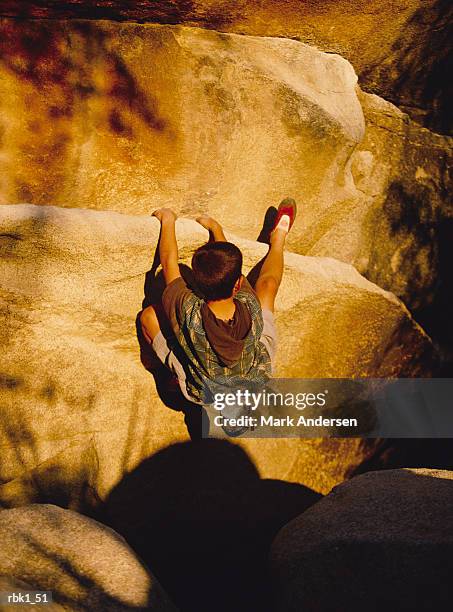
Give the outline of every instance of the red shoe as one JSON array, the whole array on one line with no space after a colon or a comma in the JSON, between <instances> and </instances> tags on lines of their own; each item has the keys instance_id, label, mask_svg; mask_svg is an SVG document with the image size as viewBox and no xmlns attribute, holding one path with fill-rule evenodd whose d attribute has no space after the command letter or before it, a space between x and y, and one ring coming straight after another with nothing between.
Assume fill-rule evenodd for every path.
<instances>
[{"instance_id":1,"label":"red shoe","mask_svg":"<svg viewBox=\"0 0 453 612\"><path fill-rule=\"evenodd\" d=\"M276 217L272 228L271 233L276 229L282 217L285 215L289 217L289 225L288 232L289 232L294 222L297 212L297 206L295 200L291 198L285 198L280 204L278 208Z\"/></svg>"}]
</instances>

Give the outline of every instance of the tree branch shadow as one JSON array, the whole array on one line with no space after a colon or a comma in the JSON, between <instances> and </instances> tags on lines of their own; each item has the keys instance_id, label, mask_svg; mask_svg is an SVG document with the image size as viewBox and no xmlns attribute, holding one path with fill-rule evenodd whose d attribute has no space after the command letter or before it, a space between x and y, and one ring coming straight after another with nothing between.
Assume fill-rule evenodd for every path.
<instances>
[{"instance_id":1,"label":"tree branch shadow","mask_svg":"<svg viewBox=\"0 0 453 612\"><path fill-rule=\"evenodd\" d=\"M414 120L431 129L441 133L450 134L452 129L451 116L451 82L452 60L453 6L450 0L436 0L419 7L405 25L401 35L392 45L387 61L381 59L363 70L359 76L363 87L388 99L407 112Z\"/></svg>"}]
</instances>

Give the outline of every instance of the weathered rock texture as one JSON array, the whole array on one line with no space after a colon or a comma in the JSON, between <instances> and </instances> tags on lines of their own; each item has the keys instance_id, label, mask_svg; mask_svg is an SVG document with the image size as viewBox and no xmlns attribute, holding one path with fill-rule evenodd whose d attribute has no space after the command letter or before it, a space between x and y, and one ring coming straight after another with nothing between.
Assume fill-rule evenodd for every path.
<instances>
[{"instance_id":1,"label":"weathered rock texture","mask_svg":"<svg viewBox=\"0 0 453 612\"><path fill-rule=\"evenodd\" d=\"M439 245L446 219L452 219L452 209L448 205L451 140L418 128L394 106L357 90L355 71L345 59L292 40L231 35L194 28L84 21L2 21L0 28L0 203L30 203L103 209L140 214L170 202L182 215L202 210L219 217L230 230L246 238L256 238L266 209L288 195L295 197L302 211L289 239L290 248L298 253L334 257L354 265L369 279L396 293L416 313L434 303L438 289ZM426 315L423 322L436 319Z\"/></svg>"},{"instance_id":2,"label":"weathered rock texture","mask_svg":"<svg viewBox=\"0 0 453 612\"><path fill-rule=\"evenodd\" d=\"M446 610L450 608L453 595L451 580L451 559L453 552L453 472L423 469L415 470L406 469L370 473L353 479L336 488L326 497L282 529L273 543L271 555L272 577L278 612L303 610L321 612L342 610L355 611L389 609L403 611Z\"/></svg>"},{"instance_id":3,"label":"weathered rock texture","mask_svg":"<svg viewBox=\"0 0 453 612\"><path fill-rule=\"evenodd\" d=\"M143 566L121 536L98 522L52 505L34 504L27 507L0 511L0 574L6 577L15 589L51 591L55 606L48 609L75 611L83 610L124 612L140 609L145 609L157 612L177 612L175 608L157 581ZM36 609L46 610L46 605L40 608Z\"/></svg>"},{"instance_id":4,"label":"weathered rock texture","mask_svg":"<svg viewBox=\"0 0 453 612\"><path fill-rule=\"evenodd\" d=\"M396 293L414 313L431 306L438 295L442 261L452 256L449 238L444 234L452 222L453 212L449 195L453 187L450 174L452 163L452 141L421 129L393 105L374 95L358 92L366 123L365 136L351 156L350 167L358 195L328 208L315 217L301 239L297 251L305 254L331 256L351 263L366 277L382 287Z\"/></svg>"},{"instance_id":5,"label":"weathered rock texture","mask_svg":"<svg viewBox=\"0 0 453 612\"><path fill-rule=\"evenodd\" d=\"M104 1L71 0L33 1L25 3L12 0L3 0L0 15L22 17L37 17L135 20L165 23L182 23L229 32L266 36L296 38L326 51L338 53L351 61L364 87L394 102L428 127L444 133L451 130L450 97L450 70L452 8L449 0L402 0L390 3L384 0L338 0L334 1L300 0L199 0L127 1L120 0Z\"/></svg>"},{"instance_id":6,"label":"weathered rock texture","mask_svg":"<svg viewBox=\"0 0 453 612\"><path fill-rule=\"evenodd\" d=\"M4 350L2 363L1 442L2 454L0 499L4 505L59 499L59 504L78 508L82 497L90 504L98 495L103 499L115 483L142 460L167 445L188 438L182 415L167 409L157 395L153 379L142 366L134 321L144 298L145 273L150 269L160 226L155 218L122 215L117 213L28 205L1 206L1 229L2 343ZM280 336L277 375L303 377L421 376L430 372L431 342L398 299L362 278L352 267L332 259L304 257L287 252L284 281L277 302L277 326ZM258 439L243 442L262 476L299 482L320 491L327 491L362 461L367 443L360 440L317 440L311 441ZM176 223L182 259L189 262L192 251L206 239L206 232L193 221L182 219ZM246 268L253 266L266 252L266 246L230 236L243 250Z\"/></svg>"},{"instance_id":7,"label":"weathered rock texture","mask_svg":"<svg viewBox=\"0 0 453 612\"><path fill-rule=\"evenodd\" d=\"M131 213L147 213L150 208L170 203L183 214L199 209L220 215L229 229L258 233L265 209L286 194L295 194L309 209L323 209L355 192L346 163L364 133L364 119L355 90L356 76L349 62L294 41L225 35L193 28L149 26L103 22L35 22L20 24L6 20L2 24L1 98L4 164L1 202L10 203L28 202L115 210Z\"/></svg>"}]
</instances>

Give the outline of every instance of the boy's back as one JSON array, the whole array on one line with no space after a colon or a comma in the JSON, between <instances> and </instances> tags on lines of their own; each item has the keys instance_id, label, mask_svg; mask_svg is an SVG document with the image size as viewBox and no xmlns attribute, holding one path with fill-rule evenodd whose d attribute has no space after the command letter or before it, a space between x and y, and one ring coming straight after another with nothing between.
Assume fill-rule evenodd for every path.
<instances>
[{"instance_id":1,"label":"boy's back","mask_svg":"<svg viewBox=\"0 0 453 612\"><path fill-rule=\"evenodd\" d=\"M186 379L186 387L189 394L194 400L202 400L203 391L212 391L219 386L232 386L245 382L264 383L271 376L271 362L266 343L262 341L263 329L263 317L259 300L247 280L243 279L241 286L234 297L234 313L232 318L225 320L217 317L206 301L189 288L183 278L179 277L167 286L162 297L162 305L175 335L176 343L172 348L188 375Z\"/></svg>"}]
</instances>

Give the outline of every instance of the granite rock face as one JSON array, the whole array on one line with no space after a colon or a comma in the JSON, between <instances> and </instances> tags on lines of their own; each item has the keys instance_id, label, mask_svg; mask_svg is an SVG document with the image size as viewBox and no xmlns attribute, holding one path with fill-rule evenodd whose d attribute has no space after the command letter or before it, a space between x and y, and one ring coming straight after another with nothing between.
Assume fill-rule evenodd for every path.
<instances>
[{"instance_id":1,"label":"granite rock face","mask_svg":"<svg viewBox=\"0 0 453 612\"><path fill-rule=\"evenodd\" d=\"M299 219L289 238L289 248L299 254L333 257L352 264L370 280L397 294L416 315L423 311L423 324L428 326L439 317L430 307L438 300L440 262L451 258L452 210L447 196L451 190L451 140L418 127L393 105L359 90L353 67L344 59L294 40L225 34L196 28L96 21L16 21L5 19L0 22L0 203L29 203L114 210L131 214L146 214L151 209L170 204L182 215L205 211L218 218L235 234L252 240L258 235L266 209L289 195L300 204Z\"/></svg>"},{"instance_id":2,"label":"granite rock face","mask_svg":"<svg viewBox=\"0 0 453 612\"><path fill-rule=\"evenodd\" d=\"M139 215L170 202L182 215L201 209L219 216L231 231L243 230L253 239L258 233L266 208L288 194L294 194L309 207L324 207L347 196L354 187L346 165L352 151L364 136L364 118L355 89L357 78L350 64L338 55L326 54L296 41L222 34L195 28L79 21L59 22L42 21L21 23L8 20L2 21L1 102L3 177L0 201L4 203L29 203L115 210Z\"/></svg>"},{"instance_id":3,"label":"granite rock face","mask_svg":"<svg viewBox=\"0 0 453 612\"><path fill-rule=\"evenodd\" d=\"M48 501L76 509L104 498L115 484L145 458L168 445L189 438L182 414L167 408L156 391L155 380L142 364L135 322L145 297L151 299L146 273L150 270L159 230L157 219L109 212L30 205L1 206L1 284L2 313L1 440L2 454L0 500L5 507L36 501ZM287 252L285 277L278 296L276 322L280 340L276 375L284 377L351 377L422 376L430 373L432 350L430 340L397 298L361 277L351 266L328 258L310 258ZM367 449L366 440L315 440L253 439L241 441L262 477L299 482L324 493L361 463ZM182 218L176 222L181 259L189 263L192 251L206 240L208 234L192 220ZM267 246L228 235L242 250L247 271L265 254Z\"/></svg>"},{"instance_id":4,"label":"granite rock face","mask_svg":"<svg viewBox=\"0 0 453 612\"><path fill-rule=\"evenodd\" d=\"M53 505L35 504L26 507L0 511L0 536L2 543L0 554L0 573L6 582L5 587L14 591L23 590L51 591L54 603L49 609L74 611L85 610L108 610L124 612L145 608L157 612L177 612L175 608L157 581L143 566L121 536L98 522ZM35 607L44 611L48 606Z\"/></svg>"},{"instance_id":5,"label":"granite rock face","mask_svg":"<svg viewBox=\"0 0 453 612\"><path fill-rule=\"evenodd\" d=\"M282 529L274 541L271 553L272 578L279 612L302 610L324 612L338 610L358 611L363 610L377 611L382 609L413 610L445 610L451 607L452 590L450 577L453 546L453 472L424 469L405 469L370 473L355 478L337 487L327 496Z\"/></svg>"},{"instance_id":6,"label":"granite rock face","mask_svg":"<svg viewBox=\"0 0 453 612\"><path fill-rule=\"evenodd\" d=\"M313 0L237 0L233 2L222 0L189 0L137 1L112 0L108 2L80 0L43 2L38 0L27 2L26 6L13 0L5 0L0 9L0 15L27 18L77 18L143 21L171 24L178 23L236 33L297 39L329 52L338 53L350 61L359 75L361 84L368 90L392 101L418 121L435 131L446 133L452 130L449 95L452 8L449 0L401 0L391 3L384 0L338 0L334 2Z\"/></svg>"},{"instance_id":7,"label":"granite rock face","mask_svg":"<svg viewBox=\"0 0 453 612\"><path fill-rule=\"evenodd\" d=\"M365 117L366 128L364 137L351 156L350 168L358 195L328 208L317 216L306 230L296 250L304 254L334 257L351 263L371 281L397 294L414 314L429 310L439 297L442 271L446 261L451 258L451 228L453 221L453 211L449 197L453 187L450 172L452 165L452 140L420 128L395 106L379 97L359 91L358 95Z\"/></svg>"}]
</instances>

